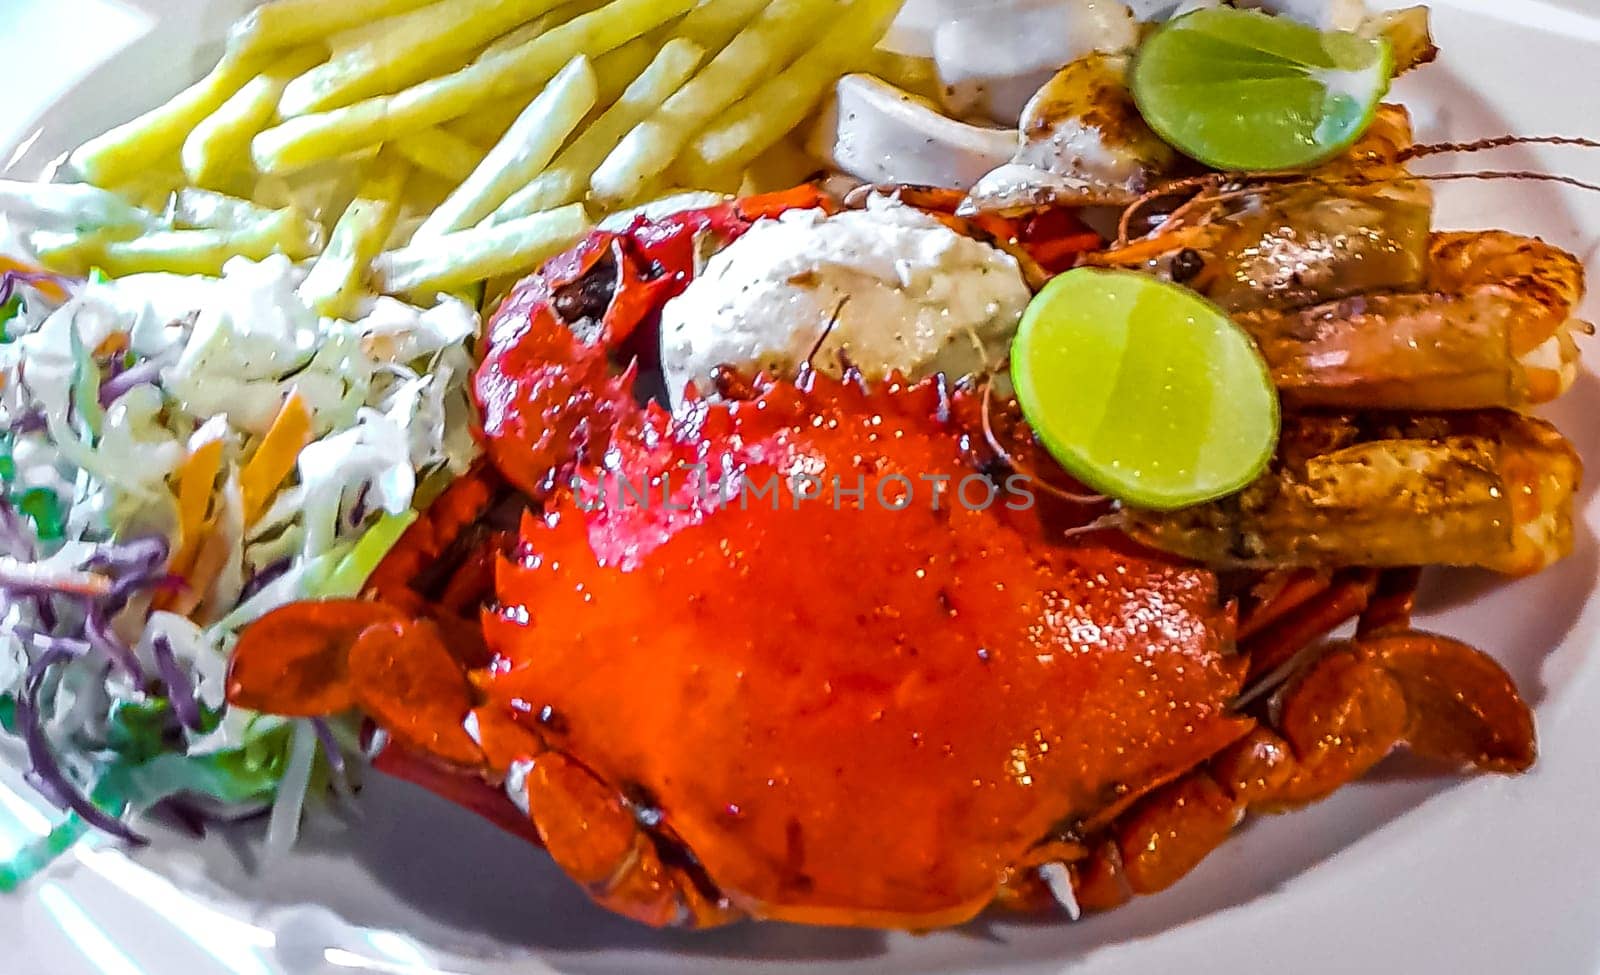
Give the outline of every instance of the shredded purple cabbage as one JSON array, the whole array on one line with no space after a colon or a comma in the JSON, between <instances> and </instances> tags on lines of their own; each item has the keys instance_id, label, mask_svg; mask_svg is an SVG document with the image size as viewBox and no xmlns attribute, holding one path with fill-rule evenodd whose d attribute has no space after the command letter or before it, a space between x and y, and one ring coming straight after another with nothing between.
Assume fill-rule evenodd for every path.
<instances>
[{"instance_id":1,"label":"shredded purple cabbage","mask_svg":"<svg viewBox=\"0 0 1600 975\"><path fill-rule=\"evenodd\" d=\"M346 800L353 798L353 790L347 771L347 764L339 743L330 726L324 718L312 717L310 722L316 734L329 767L331 783L337 795Z\"/></svg>"},{"instance_id":2,"label":"shredded purple cabbage","mask_svg":"<svg viewBox=\"0 0 1600 975\"><path fill-rule=\"evenodd\" d=\"M17 725L26 743L30 764L27 781L58 808L74 810L87 824L135 845L145 841L113 815L101 809L68 779L49 744L39 707L39 693L52 666L96 654L129 675L141 686L148 681L132 647L115 633L112 622L134 595L142 591L173 586L175 579L165 571L170 548L165 537L152 536L98 546L83 568L110 580L104 592L89 593L66 587L66 580L33 579L24 573L0 574L0 596L18 592L35 600L42 630L19 626L15 632L28 648L31 661L15 706ZM201 715L192 684L173 658L171 646L163 638L155 647L156 662L177 719L191 729L199 727ZM35 532L4 499L0 497L0 550L16 561L36 561L41 549ZM56 599L80 605L85 620L81 633L57 634Z\"/></svg>"},{"instance_id":3,"label":"shredded purple cabbage","mask_svg":"<svg viewBox=\"0 0 1600 975\"><path fill-rule=\"evenodd\" d=\"M202 715L193 683L178 664L171 642L165 635L157 635L151 643L158 675L166 687L166 697L182 725L189 730L199 730L202 723Z\"/></svg>"},{"instance_id":4,"label":"shredded purple cabbage","mask_svg":"<svg viewBox=\"0 0 1600 975\"><path fill-rule=\"evenodd\" d=\"M153 535L118 543L107 543L100 546L87 562L87 568L102 571L113 578L113 588L108 598L124 601L136 591L150 587L166 576L165 567L169 553L169 545L165 536Z\"/></svg>"},{"instance_id":5,"label":"shredded purple cabbage","mask_svg":"<svg viewBox=\"0 0 1600 975\"><path fill-rule=\"evenodd\" d=\"M69 291L81 283L81 279L74 278L43 271L34 272L12 269L0 273L0 306L10 301L14 294L16 287L20 284L35 286L42 283L53 283Z\"/></svg>"},{"instance_id":6,"label":"shredded purple cabbage","mask_svg":"<svg viewBox=\"0 0 1600 975\"><path fill-rule=\"evenodd\" d=\"M350 506L348 513L348 527L351 532L358 532L365 519L367 512L367 500L371 482L363 482Z\"/></svg>"},{"instance_id":7,"label":"shredded purple cabbage","mask_svg":"<svg viewBox=\"0 0 1600 975\"><path fill-rule=\"evenodd\" d=\"M42 625L53 631L57 626L59 622L56 611L49 597L44 595L35 595L34 599L36 612Z\"/></svg>"},{"instance_id":8,"label":"shredded purple cabbage","mask_svg":"<svg viewBox=\"0 0 1600 975\"><path fill-rule=\"evenodd\" d=\"M147 677L132 648L114 632L111 622L136 592L170 584L165 568L169 549L165 537L150 536L123 543L102 545L88 561L88 567L105 573L113 579L109 593L89 606L85 631L91 644L141 685Z\"/></svg>"},{"instance_id":9,"label":"shredded purple cabbage","mask_svg":"<svg viewBox=\"0 0 1600 975\"><path fill-rule=\"evenodd\" d=\"M47 418L42 410L30 410L20 414L13 419L9 429L14 433L21 434L31 434L44 430L48 424Z\"/></svg>"},{"instance_id":10,"label":"shredded purple cabbage","mask_svg":"<svg viewBox=\"0 0 1600 975\"><path fill-rule=\"evenodd\" d=\"M236 602L243 604L267 586L285 574L292 567L293 561L290 557L283 557L268 564L247 579Z\"/></svg>"},{"instance_id":11,"label":"shredded purple cabbage","mask_svg":"<svg viewBox=\"0 0 1600 975\"><path fill-rule=\"evenodd\" d=\"M32 768L27 776L28 781L58 808L71 809L90 825L133 845L145 845L148 840L133 831L118 818L97 807L64 773L51 747L38 710L38 697L50 668L75 658L74 654L60 646L51 646L31 662L25 677L23 691L15 703L15 717L24 739Z\"/></svg>"},{"instance_id":12,"label":"shredded purple cabbage","mask_svg":"<svg viewBox=\"0 0 1600 975\"><path fill-rule=\"evenodd\" d=\"M164 364L162 360L153 358L141 362L117 373L109 378L101 385L98 396L101 407L108 407L128 391L138 386L157 382Z\"/></svg>"},{"instance_id":13,"label":"shredded purple cabbage","mask_svg":"<svg viewBox=\"0 0 1600 975\"><path fill-rule=\"evenodd\" d=\"M132 648L114 632L111 622L111 615L100 603L90 606L84 630L90 645L140 685L145 682L146 677Z\"/></svg>"},{"instance_id":14,"label":"shredded purple cabbage","mask_svg":"<svg viewBox=\"0 0 1600 975\"><path fill-rule=\"evenodd\" d=\"M32 529L5 497L0 497L0 552L20 560L30 561L37 558L37 539Z\"/></svg>"},{"instance_id":15,"label":"shredded purple cabbage","mask_svg":"<svg viewBox=\"0 0 1600 975\"><path fill-rule=\"evenodd\" d=\"M16 627L13 632L26 644L30 644L42 651L60 650L72 657L80 657L92 652L93 648L88 641L72 637L50 634L24 627Z\"/></svg>"},{"instance_id":16,"label":"shredded purple cabbage","mask_svg":"<svg viewBox=\"0 0 1600 975\"><path fill-rule=\"evenodd\" d=\"M345 770L344 758L338 742L327 722L321 718L312 718L311 722L324 751L331 770L338 776L343 777Z\"/></svg>"}]
</instances>

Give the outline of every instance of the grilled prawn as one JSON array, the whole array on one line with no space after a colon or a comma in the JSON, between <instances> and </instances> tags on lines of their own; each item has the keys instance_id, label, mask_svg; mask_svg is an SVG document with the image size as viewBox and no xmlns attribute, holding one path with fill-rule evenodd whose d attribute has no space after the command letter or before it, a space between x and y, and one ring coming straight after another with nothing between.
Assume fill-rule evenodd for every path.
<instances>
[{"instance_id":1,"label":"grilled prawn","mask_svg":"<svg viewBox=\"0 0 1600 975\"><path fill-rule=\"evenodd\" d=\"M1237 495L1173 513L1124 511L1126 531L1144 543L1220 568L1446 565L1477 566L1517 575L1538 571L1570 552L1573 543L1572 502L1582 466L1570 444L1546 422L1504 409L1453 413L1343 415L1311 413L1287 417L1276 460L1266 474Z\"/></svg>"}]
</instances>

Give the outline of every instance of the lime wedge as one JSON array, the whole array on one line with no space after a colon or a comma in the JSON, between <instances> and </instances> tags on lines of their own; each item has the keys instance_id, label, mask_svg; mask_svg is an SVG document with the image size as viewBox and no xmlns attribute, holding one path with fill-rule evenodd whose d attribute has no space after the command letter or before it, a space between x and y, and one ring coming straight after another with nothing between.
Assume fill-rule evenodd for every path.
<instances>
[{"instance_id":1,"label":"lime wedge","mask_svg":"<svg viewBox=\"0 0 1600 975\"><path fill-rule=\"evenodd\" d=\"M1025 416L1044 446L1074 477L1097 490L1135 506L1166 511L1233 493L1258 477L1272 455L1279 431L1278 400L1267 367L1251 338L1216 307L1185 288L1134 272L1079 268L1057 276L1031 301L1012 345L1011 366L1014 386Z\"/></svg>"},{"instance_id":2,"label":"lime wedge","mask_svg":"<svg viewBox=\"0 0 1600 975\"><path fill-rule=\"evenodd\" d=\"M1197 11L1164 24L1141 45L1132 68L1131 89L1141 113L1153 130L1180 151L1213 168L1230 171L1275 171L1302 168L1325 160L1348 148L1370 123L1393 75L1394 63L1389 42L1346 32L1326 32L1260 12L1223 7Z\"/></svg>"}]
</instances>

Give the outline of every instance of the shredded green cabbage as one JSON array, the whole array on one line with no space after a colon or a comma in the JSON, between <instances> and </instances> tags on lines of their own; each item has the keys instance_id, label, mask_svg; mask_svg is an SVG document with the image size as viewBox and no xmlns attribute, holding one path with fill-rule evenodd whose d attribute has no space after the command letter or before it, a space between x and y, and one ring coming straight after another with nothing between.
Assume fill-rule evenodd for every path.
<instances>
[{"instance_id":1,"label":"shredded green cabbage","mask_svg":"<svg viewBox=\"0 0 1600 975\"><path fill-rule=\"evenodd\" d=\"M408 510L398 515L386 514L362 536L351 551L343 557L314 594L320 598L349 598L358 594L369 577L406 530L418 517L416 510Z\"/></svg>"}]
</instances>

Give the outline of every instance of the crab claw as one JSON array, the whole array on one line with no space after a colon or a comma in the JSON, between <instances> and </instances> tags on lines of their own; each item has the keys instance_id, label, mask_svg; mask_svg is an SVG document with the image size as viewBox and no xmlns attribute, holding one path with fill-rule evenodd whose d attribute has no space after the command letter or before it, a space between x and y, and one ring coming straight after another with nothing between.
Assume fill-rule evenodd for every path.
<instances>
[{"instance_id":1,"label":"crab claw","mask_svg":"<svg viewBox=\"0 0 1600 975\"><path fill-rule=\"evenodd\" d=\"M652 926L684 925L703 928L732 920L737 916L714 890L701 890L710 885L668 865L663 850L687 857L675 841L660 838L643 827L652 819L659 819L659 811L627 798L570 757L552 750L534 758L526 776L527 805L537 811L536 822L541 840L556 863L596 901L611 910Z\"/></svg>"},{"instance_id":2,"label":"crab claw","mask_svg":"<svg viewBox=\"0 0 1600 975\"><path fill-rule=\"evenodd\" d=\"M1278 802L1296 804L1314 801L1366 773L1402 741L1408 720L1404 692L1380 662L1363 654L1358 646L1350 645L1330 651L1291 687L1281 703L1279 729L1298 760L1298 769L1274 798Z\"/></svg>"},{"instance_id":3,"label":"crab claw","mask_svg":"<svg viewBox=\"0 0 1600 975\"><path fill-rule=\"evenodd\" d=\"M354 600L291 603L271 612L245 629L231 657L226 683L228 703L251 710L293 717L316 717L348 710L356 705L356 686L349 673L349 652L367 628L377 624L404 621L405 614L382 603Z\"/></svg>"},{"instance_id":4,"label":"crab claw","mask_svg":"<svg viewBox=\"0 0 1600 975\"><path fill-rule=\"evenodd\" d=\"M399 743L448 764L480 768L484 763L482 751L461 723L472 708L472 690L462 667L431 620L415 620L387 604L358 600L291 603L266 615L246 630L232 655L227 682L227 700L236 706L285 716L316 717L359 708L379 722Z\"/></svg>"},{"instance_id":5,"label":"crab claw","mask_svg":"<svg viewBox=\"0 0 1600 975\"><path fill-rule=\"evenodd\" d=\"M1492 772L1520 772L1530 768L1536 757L1536 737L1531 713L1506 671L1490 657L1464 643L1442 636L1411 631L1381 635L1359 641L1362 652L1381 663L1405 697L1408 719L1403 739L1412 752L1430 759Z\"/></svg>"},{"instance_id":6,"label":"crab claw","mask_svg":"<svg viewBox=\"0 0 1600 975\"><path fill-rule=\"evenodd\" d=\"M508 296L493 320L487 352L475 378L475 398L480 411L488 454L501 473L528 496L541 499L555 487L565 468L582 458L599 456L618 418L632 408L631 377L614 376L610 357L621 330L605 326L618 292L617 281L628 263L614 234L596 234L572 251L551 261L542 274L531 277Z\"/></svg>"},{"instance_id":7,"label":"crab claw","mask_svg":"<svg viewBox=\"0 0 1600 975\"><path fill-rule=\"evenodd\" d=\"M463 718L472 708L472 689L459 662L446 647L435 624L427 620L398 620L381 622L366 628L349 650L348 670L359 706L402 745L428 753L445 763L476 768L484 764L483 751L463 727Z\"/></svg>"},{"instance_id":8,"label":"crab claw","mask_svg":"<svg viewBox=\"0 0 1600 975\"><path fill-rule=\"evenodd\" d=\"M1388 632L1336 646L1290 687L1280 706L1279 728L1298 759L1297 773L1273 799L1296 804L1315 800L1366 772L1400 743L1423 758L1495 772L1520 772L1531 766L1536 756L1535 730L1530 710L1503 669L1489 656L1452 638L1414 631Z\"/></svg>"}]
</instances>

